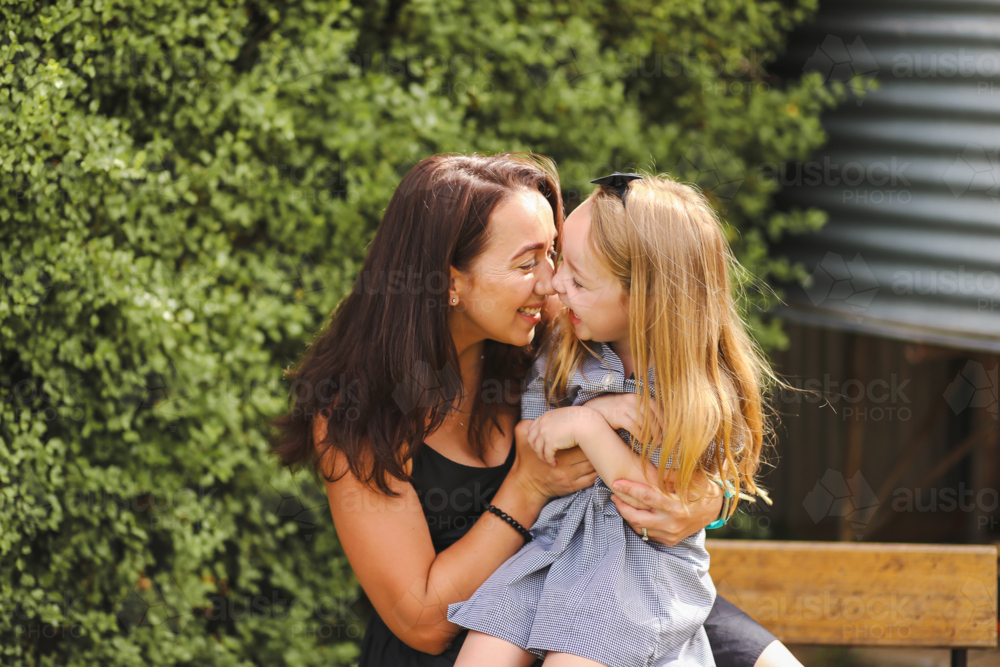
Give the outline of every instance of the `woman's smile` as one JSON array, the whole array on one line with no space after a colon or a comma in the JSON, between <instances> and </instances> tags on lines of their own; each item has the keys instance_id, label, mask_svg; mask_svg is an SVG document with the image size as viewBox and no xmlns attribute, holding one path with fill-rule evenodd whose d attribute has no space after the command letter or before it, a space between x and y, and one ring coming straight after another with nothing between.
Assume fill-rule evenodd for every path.
<instances>
[{"instance_id":1,"label":"woman's smile","mask_svg":"<svg viewBox=\"0 0 1000 667\"><path fill-rule=\"evenodd\" d=\"M538 324L541 320L541 310L545 303L540 303L535 305L522 307L517 312L524 320L534 326Z\"/></svg>"}]
</instances>

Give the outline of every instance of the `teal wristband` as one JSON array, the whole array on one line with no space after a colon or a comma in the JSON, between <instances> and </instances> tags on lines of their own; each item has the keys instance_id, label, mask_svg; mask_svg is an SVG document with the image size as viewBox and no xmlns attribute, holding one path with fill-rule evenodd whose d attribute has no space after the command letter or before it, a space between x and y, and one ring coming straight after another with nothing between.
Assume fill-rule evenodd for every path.
<instances>
[{"instance_id":1,"label":"teal wristband","mask_svg":"<svg viewBox=\"0 0 1000 667\"><path fill-rule=\"evenodd\" d=\"M717 479L713 479L724 491L723 505L720 511L720 518L707 525L705 529L715 529L723 527L727 523L735 494L731 484L727 481L724 486L722 481Z\"/></svg>"}]
</instances>

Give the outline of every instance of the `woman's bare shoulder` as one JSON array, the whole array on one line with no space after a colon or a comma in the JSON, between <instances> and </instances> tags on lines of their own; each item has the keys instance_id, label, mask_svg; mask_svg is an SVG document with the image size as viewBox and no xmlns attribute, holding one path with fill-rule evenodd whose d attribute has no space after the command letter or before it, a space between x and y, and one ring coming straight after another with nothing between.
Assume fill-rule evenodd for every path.
<instances>
[{"instance_id":1,"label":"woman's bare shoulder","mask_svg":"<svg viewBox=\"0 0 1000 667\"><path fill-rule=\"evenodd\" d=\"M355 466L356 470L361 473L359 477L352 468L347 454L334 443L327 443L328 424L326 416L318 415L313 421L313 434L314 446L317 451L317 467L330 489L342 481L347 481L345 486L359 490L366 489L374 495L383 495L369 483L369 473L374 462L369 454L362 451ZM398 493L405 491L411 485L387 474L387 481L390 489ZM403 469L408 476L411 472L411 460L406 460L403 464Z\"/></svg>"}]
</instances>

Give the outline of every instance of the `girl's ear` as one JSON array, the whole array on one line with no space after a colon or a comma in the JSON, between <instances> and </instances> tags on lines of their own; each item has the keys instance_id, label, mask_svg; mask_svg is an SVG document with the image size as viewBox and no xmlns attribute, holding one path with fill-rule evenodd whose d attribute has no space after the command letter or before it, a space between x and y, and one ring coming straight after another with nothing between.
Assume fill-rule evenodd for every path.
<instances>
[{"instance_id":1,"label":"girl's ear","mask_svg":"<svg viewBox=\"0 0 1000 667\"><path fill-rule=\"evenodd\" d=\"M620 297L621 303L628 313L629 310L631 297L631 286L626 286L622 285L622 289Z\"/></svg>"}]
</instances>

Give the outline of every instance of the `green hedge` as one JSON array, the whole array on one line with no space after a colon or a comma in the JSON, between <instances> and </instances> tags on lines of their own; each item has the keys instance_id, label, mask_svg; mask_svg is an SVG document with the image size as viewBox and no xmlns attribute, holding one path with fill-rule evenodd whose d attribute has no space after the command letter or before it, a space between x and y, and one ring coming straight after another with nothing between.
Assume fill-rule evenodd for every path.
<instances>
[{"instance_id":1,"label":"green hedge","mask_svg":"<svg viewBox=\"0 0 1000 667\"><path fill-rule=\"evenodd\" d=\"M812 78L784 82L766 72L787 31L814 10L815 1L720 0L531 2L462 0L259 2L6 0L0 17L0 295L0 661L5 665L348 665L356 658L364 605L333 530L323 495L307 477L274 472L263 421L283 410L287 394L280 372L298 357L346 289L394 186L412 163L433 152L529 149L557 159L570 201L589 191L588 180L611 170L653 166L704 185L726 215L739 258L760 278L796 272L765 257L768 243L780 235L822 225L819 212L774 213L770 180L756 178L759 164L801 158L823 141L817 114L840 96ZM779 329L753 318L764 346L783 344Z\"/></svg>"}]
</instances>

